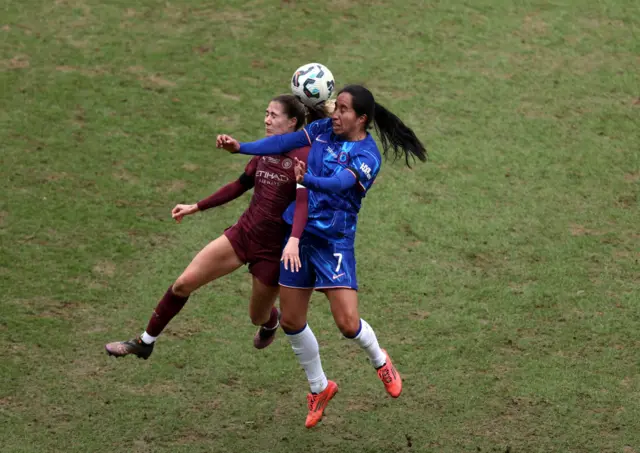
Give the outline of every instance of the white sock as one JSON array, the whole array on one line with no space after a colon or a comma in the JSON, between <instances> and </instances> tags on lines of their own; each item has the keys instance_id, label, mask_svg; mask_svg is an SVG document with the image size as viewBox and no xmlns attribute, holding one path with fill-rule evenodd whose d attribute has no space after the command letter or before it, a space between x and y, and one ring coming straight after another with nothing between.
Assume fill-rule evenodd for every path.
<instances>
[{"instance_id":1,"label":"white sock","mask_svg":"<svg viewBox=\"0 0 640 453\"><path fill-rule=\"evenodd\" d=\"M144 343L148 344L152 344L156 341L157 337L156 337L149 335L146 331L141 335L141 339Z\"/></svg>"},{"instance_id":2,"label":"white sock","mask_svg":"<svg viewBox=\"0 0 640 453\"><path fill-rule=\"evenodd\" d=\"M369 324L364 319L360 319L361 326L360 331L356 337L352 338L367 354L372 364L376 369L384 365L386 361L386 356L379 345L375 333Z\"/></svg>"},{"instance_id":3,"label":"white sock","mask_svg":"<svg viewBox=\"0 0 640 453\"><path fill-rule=\"evenodd\" d=\"M320 393L329 385L325 374L322 368L319 352L319 346L315 336L307 324L301 332L291 335L286 335L299 362L306 374L312 393Z\"/></svg>"}]
</instances>

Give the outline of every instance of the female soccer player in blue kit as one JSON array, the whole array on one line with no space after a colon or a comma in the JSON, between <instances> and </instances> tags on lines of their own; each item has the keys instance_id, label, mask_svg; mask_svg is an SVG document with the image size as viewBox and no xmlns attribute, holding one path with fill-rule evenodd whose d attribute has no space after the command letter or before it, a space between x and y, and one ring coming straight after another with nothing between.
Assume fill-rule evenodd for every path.
<instances>
[{"instance_id":1,"label":"female soccer player in blue kit","mask_svg":"<svg viewBox=\"0 0 640 453\"><path fill-rule=\"evenodd\" d=\"M253 155L279 154L301 146L311 145L307 170L303 162L296 163L296 178L299 184L309 189L308 221L303 234L299 241L301 265L290 268L284 262L281 267L280 280L281 324L301 365L305 370L311 389L308 399L309 412L305 424L308 429L318 423L329 400L337 393L338 387L333 381L328 380L321 366L318 343L307 323L308 304L313 290L321 290L327 295L335 322L345 337L352 339L365 350L389 394L395 398L401 394L402 380L385 350L381 349L371 325L359 317L354 242L358 215L362 199L371 187L380 169L381 156L375 141L368 131L373 122L380 137L385 157L390 149L396 158L403 154L408 165L410 156L426 161L426 150L414 133L399 118L377 103L369 90L359 85L348 85L339 92L334 113L329 118L313 122L300 131L241 144L228 135L218 135L217 146L232 152ZM294 206L289 206L284 215L285 222L292 224Z\"/></svg>"}]
</instances>

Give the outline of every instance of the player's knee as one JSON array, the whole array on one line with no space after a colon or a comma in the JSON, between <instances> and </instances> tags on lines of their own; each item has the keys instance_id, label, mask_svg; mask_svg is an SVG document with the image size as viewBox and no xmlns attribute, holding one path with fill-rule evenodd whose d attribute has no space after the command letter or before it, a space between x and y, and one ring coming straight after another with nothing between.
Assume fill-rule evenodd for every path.
<instances>
[{"instance_id":1,"label":"player's knee","mask_svg":"<svg viewBox=\"0 0 640 453\"><path fill-rule=\"evenodd\" d=\"M256 326L260 326L268 321L268 318L261 318L254 313L251 313L250 311L250 319L253 325Z\"/></svg>"},{"instance_id":2,"label":"player's knee","mask_svg":"<svg viewBox=\"0 0 640 453\"><path fill-rule=\"evenodd\" d=\"M271 310L264 311L266 310L257 310L251 307L249 308L249 314L252 324L256 326L260 326L268 322L270 318Z\"/></svg>"},{"instance_id":3,"label":"player's knee","mask_svg":"<svg viewBox=\"0 0 640 453\"><path fill-rule=\"evenodd\" d=\"M283 313L279 323L285 332L296 332L301 330L305 327L306 323L306 318L294 317L289 317L284 313Z\"/></svg>"},{"instance_id":4,"label":"player's knee","mask_svg":"<svg viewBox=\"0 0 640 453\"><path fill-rule=\"evenodd\" d=\"M360 326L360 320L358 316L352 315L343 315L335 318L336 325L345 337L351 338L355 337L358 333Z\"/></svg>"},{"instance_id":5,"label":"player's knee","mask_svg":"<svg viewBox=\"0 0 640 453\"><path fill-rule=\"evenodd\" d=\"M174 294L181 297L186 297L190 295L195 289L189 279L182 276L180 276L173 285L172 289Z\"/></svg>"}]
</instances>

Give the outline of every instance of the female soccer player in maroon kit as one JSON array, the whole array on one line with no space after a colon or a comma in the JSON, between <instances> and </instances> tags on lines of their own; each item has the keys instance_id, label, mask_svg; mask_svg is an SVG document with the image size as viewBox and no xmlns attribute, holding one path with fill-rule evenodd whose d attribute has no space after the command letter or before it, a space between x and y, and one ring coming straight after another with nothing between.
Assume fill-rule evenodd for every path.
<instances>
[{"instance_id":1,"label":"female soccer player in maroon kit","mask_svg":"<svg viewBox=\"0 0 640 453\"><path fill-rule=\"evenodd\" d=\"M143 334L130 340L105 344L107 354L119 357L133 354L146 360L152 353L156 339L168 323L184 306L190 294L202 286L236 270L247 263L253 278L253 286L249 306L250 317L254 325L261 326L254 338L254 346L259 349L267 347L273 340L279 324L279 313L274 305L278 292L278 282L281 259L293 268L300 265L297 240L301 235L307 220L307 188L297 188L294 170L294 159L300 159L306 162L310 147L306 146L281 155L253 157L247 165L243 174L235 181L223 187L212 195L193 205L177 204L172 211L172 216L178 223L186 216L224 204L238 197L253 187L254 193L248 208L234 225L200 251L180 276L168 289L156 307ZM306 112L304 107L293 95L282 95L273 99L267 107L264 120L266 136L277 135L296 131L304 125ZM282 247L289 227L282 219L283 213L294 199L296 208L291 238L283 252Z\"/></svg>"}]
</instances>

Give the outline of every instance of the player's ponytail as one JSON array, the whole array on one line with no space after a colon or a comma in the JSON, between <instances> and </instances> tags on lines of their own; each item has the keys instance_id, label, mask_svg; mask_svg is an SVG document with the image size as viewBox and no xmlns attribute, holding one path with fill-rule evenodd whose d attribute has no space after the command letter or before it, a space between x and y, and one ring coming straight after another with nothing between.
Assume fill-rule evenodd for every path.
<instances>
[{"instance_id":1,"label":"player's ponytail","mask_svg":"<svg viewBox=\"0 0 640 453\"><path fill-rule=\"evenodd\" d=\"M424 146L416 136L412 129L405 125L397 116L375 101L373 94L366 88L360 85L346 85L338 94L345 92L351 94L353 108L357 115L366 115L365 129L369 129L372 121L380 138L384 156L387 157L388 151L392 149L394 160L404 155L406 164L410 167L409 157L417 158L422 161L427 161L427 152Z\"/></svg>"},{"instance_id":2,"label":"player's ponytail","mask_svg":"<svg viewBox=\"0 0 640 453\"><path fill-rule=\"evenodd\" d=\"M409 156L415 157L424 162L427 158L427 152L424 146L416 136L412 129L407 126L394 114L381 105L376 102L374 110L374 122L375 128L380 138L385 158L388 149L393 149L394 160L398 159L404 152L405 161L410 168Z\"/></svg>"}]
</instances>

